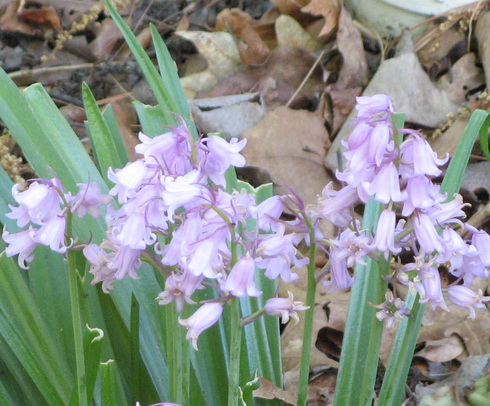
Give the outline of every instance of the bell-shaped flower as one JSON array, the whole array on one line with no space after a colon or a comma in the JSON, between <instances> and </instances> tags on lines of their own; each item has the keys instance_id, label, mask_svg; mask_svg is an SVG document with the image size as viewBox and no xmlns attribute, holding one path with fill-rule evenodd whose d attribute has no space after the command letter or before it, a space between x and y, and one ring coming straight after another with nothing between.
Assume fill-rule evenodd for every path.
<instances>
[{"instance_id":1,"label":"bell-shaped flower","mask_svg":"<svg viewBox=\"0 0 490 406\"><path fill-rule=\"evenodd\" d=\"M273 196L265 200L255 207L251 207L251 215L256 219L259 229L267 232L272 230L273 231L277 231L278 227L278 221L281 215L284 210L285 206L280 196Z\"/></svg>"},{"instance_id":2,"label":"bell-shaped flower","mask_svg":"<svg viewBox=\"0 0 490 406\"><path fill-rule=\"evenodd\" d=\"M370 96L364 96L356 97L356 110L358 111L357 115L358 119L371 120L375 115L375 118L379 118L385 120L389 117L390 114L394 113L394 109L391 98L389 96L381 94Z\"/></svg>"},{"instance_id":3,"label":"bell-shaped flower","mask_svg":"<svg viewBox=\"0 0 490 406\"><path fill-rule=\"evenodd\" d=\"M439 166L444 165L449 159L448 153L444 159L439 159L429 144L419 132L412 130L404 130L400 132L409 134L401 145L400 147L401 159L401 167L400 171L403 177L407 179L413 176L421 175L438 176L441 172Z\"/></svg>"},{"instance_id":4,"label":"bell-shaped flower","mask_svg":"<svg viewBox=\"0 0 490 406\"><path fill-rule=\"evenodd\" d=\"M30 184L27 190L19 192L19 185L15 184L12 188L12 194L14 198L20 207L9 206L12 212L5 214L8 218L17 220L17 225L22 228L30 222L40 225L60 212L60 207L63 202L60 193L62 187L58 179L55 178L51 180L36 181Z\"/></svg>"},{"instance_id":5,"label":"bell-shaped flower","mask_svg":"<svg viewBox=\"0 0 490 406\"><path fill-rule=\"evenodd\" d=\"M73 199L71 203L72 207L71 209L72 213L77 214L81 218L85 216L87 212L94 218L98 218L100 215L100 207L108 204L112 201L112 197L101 193L100 186L96 183L92 183L88 185L84 183L77 184L79 191Z\"/></svg>"},{"instance_id":6,"label":"bell-shaped flower","mask_svg":"<svg viewBox=\"0 0 490 406\"><path fill-rule=\"evenodd\" d=\"M463 263L468 253L469 249L468 245L456 231L451 228L444 228L441 233L442 242L444 247L443 251L440 254L436 260L440 263L444 263L449 261L451 265L449 270L454 276L457 272L452 271L457 270L463 266Z\"/></svg>"},{"instance_id":7,"label":"bell-shaped flower","mask_svg":"<svg viewBox=\"0 0 490 406\"><path fill-rule=\"evenodd\" d=\"M163 191L162 196L164 202L168 208L168 217L171 219L176 210L182 207L189 209L196 207L204 203L205 187L198 182L201 180L201 174L198 170L193 170L182 176L176 177L166 176L162 176L161 182L165 190Z\"/></svg>"},{"instance_id":8,"label":"bell-shaped flower","mask_svg":"<svg viewBox=\"0 0 490 406\"><path fill-rule=\"evenodd\" d=\"M193 168L191 157L192 154L190 141L192 136L182 119L182 125L177 127L168 127L169 131L155 137L151 138L140 132L138 138L142 142L135 147L136 152L143 155L146 162L157 162L164 171L165 175L179 176L183 175Z\"/></svg>"},{"instance_id":9,"label":"bell-shaped flower","mask_svg":"<svg viewBox=\"0 0 490 406\"><path fill-rule=\"evenodd\" d=\"M323 189L322 196L318 200L318 204L315 210L321 216L325 218L337 227L344 228L348 226L352 220L352 209L359 200L359 196L355 187L347 186L338 191L333 190L332 185L332 181Z\"/></svg>"},{"instance_id":10,"label":"bell-shaped flower","mask_svg":"<svg viewBox=\"0 0 490 406\"><path fill-rule=\"evenodd\" d=\"M365 143L368 143L368 139L370 135L373 128L372 126L366 123L361 121L356 124L351 133L347 141L344 145L349 149L347 150L353 150L359 147Z\"/></svg>"},{"instance_id":11,"label":"bell-shaped flower","mask_svg":"<svg viewBox=\"0 0 490 406\"><path fill-rule=\"evenodd\" d=\"M409 216L416 209L426 210L438 204L447 198L439 192L440 186L434 184L424 175L418 175L408 179L406 190L407 197L404 203L402 213L403 216Z\"/></svg>"},{"instance_id":12,"label":"bell-shaped flower","mask_svg":"<svg viewBox=\"0 0 490 406\"><path fill-rule=\"evenodd\" d=\"M340 235L337 239L331 240L331 243L337 247L337 259L346 259L346 265L350 268L358 264L365 265L365 257L376 249L372 243L373 241L371 236L368 236L366 232L360 231L354 231L347 227ZM357 220L355 228L360 229L360 222Z\"/></svg>"},{"instance_id":13,"label":"bell-shaped flower","mask_svg":"<svg viewBox=\"0 0 490 406\"><path fill-rule=\"evenodd\" d=\"M449 311L443 297L439 272L436 268L431 267L425 269L418 274L422 282L416 282L415 285L420 294L422 299L419 301L422 303L429 303L434 311L438 307L439 307L446 311Z\"/></svg>"},{"instance_id":14,"label":"bell-shaped flower","mask_svg":"<svg viewBox=\"0 0 490 406\"><path fill-rule=\"evenodd\" d=\"M330 287L329 292L332 292L338 290L343 290L351 287L354 283L354 279L349 272L347 264L346 258L341 255L341 251L337 249L331 249L329 255L329 268L330 280L322 282L325 287Z\"/></svg>"},{"instance_id":15,"label":"bell-shaped flower","mask_svg":"<svg viewBox=\"0 0 490 406\"><path fill-rule=\"evenodd\" d=\"M223 312L223 305L220 303L214 302L212 303L206 303L199 308L193 315L186 319L179 319L179 324L187 328L186 340L191 340L193 346L196 351L198 350L197 341L200 334L205 330L209 328L219 320Z\"/></svg>"},{"instance_id":16,"label":"bell-shaped flower","mask_svg":"<svg viewBox=\"0 0 490 406\"><path fill-rule=\"evenodd\" d=\"M486 267L490 267L490 235L483 230L479 230L475 228L468 224L466 224L466 227L472 234L471 244L474 246L480 258L482 264Z\"/></svg>"},{"instance_id":17,"label":"bell-shaped flower","mask_svg":"<svg viewBox=\"0 0 490 406\"><path fill-rule=\"evenodd\" d=\"M267 300L264 306L264 309L266 313L272 316L281 317L281 324L286 324L292 317L297 323L299 320L298 313L296 312L307 310L310 306L304 306L304 303L299 301L295 301L292 293L288 291L288 298L272 298Z\"/></svg>"},{"instance_id":18,"label":"bell-shaped flower","mask_svg":"<svg viewBox=\"0 0 490 406\"><path fill-rule=\"evenodd\" d=\"M231 295L242 298L246 296L255 297L259 296L263 293L256 288L254 277L256 268L254 260L248 253L245 256L241 257L233 267L222 286L222 290L229 292Z\"/></svg>"},{"instance_id":19,"label":"bell-shaped flower","mask_svg":"<svg viewBox=\"0 0 490 406\"><path fill-rule=\"evenodd\" d=\"M400 190L400 185L399 174L397 169L393 162L383 165L372 181L369 187L369 194L374 195L376 200L384 204L388 204L390 201L397 202L403 201L406 197L406 193Z\"/></svg>"},{"instance_id":20,"label":"bell-shaped flower","mask_svg":"<svg viewBox=\"0 0 490 406\"><path fill-rule=\"evenodd\" d=\"M34 238L36 242L50 247L54 251L62 254L65 253L68 247L65 243L65 239L66 219L63 215L55 215L43 224L40 229L36 231Z\"/></svg>"},{"instance_id":21,"label":"bell-shaped flower","mask_svg":"<svg viewBox=\"0 0 490 406\"><path fill-rule=\"evenodd\" d=\"M416 213L413 218L413 224L414 230L416 237L421 249L427 254L431 254L435 251L442 252L444 251L444 247L441 241L441 237L439 236L435 227L428 215L421 213Z\"/></svg>"},{"instance_id":22,"label":"bell-shaped flower","mask_svg":"<svg viewBox=\"0 0 490 406\"><path fill-rule=\"evenodd\" d=\"M145 214L143 213L134 212L130 215L122 218L120 224L113 228L113 236L121 245L128 246L134 249L142 250L146 248L146 246L151 245L156 241L156 235L152 233L150 227L148 227Z\"/></svg>"},{"instance_id":23,"label":"bell-shaped flower","mask_svg":"<svg viewBox=\"0 0 490 406\"><path fill-rule=\"evenodd\" d=\"M308 258L298 258L295 243L298 243L298 235L293 233L284 235L285 230L284 225L280 226L276 234L268 234L264 236L257 249L257 254L263 259L257 259L256 264L259 268L265 269L264 275L270 279L276 279L279 275L284 282L291 282L297 279L298 275L291 271L292 266L301 267L308 263Z\"/></svg>"},{"instance_id":24,"label":"bell-shaped flower","mask_svg":"<svg viewBox=\"0 0 490 406\"><path fill-rule=\"evenodd\" d=\"M36 230L30 226L27 230L20 231L12 234L7 231L5 226L2 235L3 240L8 244L5 250L6 256L11 257L18 254L18 263L21 268L28 269L27 263L32 261L35 258L32 254L38 244L34 238Z\"/></svg>"},{"instance_id":25,"label":"bell-shaped flower","mask_svg":"<svg viewBox=\"0 0 490 406\"><path fill-rule=\"evenodd\" d=\"M114 254L109 254L96 244L90 243L83 250L84 256L91 265L89 273L93 273L94 277L91 283L94 285L102 281L102 288L105 293L107 293L113 288L112 284L116 279L114 270L108 267L108 262Z\"/></svg>"},{"instance_id":26,"label":"bell-shaped flower","mask_svg":"<svg viewBox=\"0 0 490 406\"><path fill-rule=\"evenodd\" d=\"M194 275L197 276L203 275L208 278L215 279L219 277L224 266L222 257L218 250L218 244L215 244L212 238L208 238L189 246L193 251L185 269Z\"/></svg>"},{"instance_id":27,"label":"bell-shaped flower","mask_svg":"<svg viewBox=\"0 0 490 406\"><path fill-rule=\"evenodd\" d=\"M230 166L239 167L245 166L246 160L240 153L247 143L247 139L238 140L237 138L233 138L229 142L218 136L210 136L203 140L207 147L207 154L205 154L204 162L201 163L201 170L203 174L207 176L216 184L221 186L225 186L224 174Z\"/></svg>"},{"instance_id":28,"label":"bell-shaped flower","mask_svg":"<svg viewBox=\"0 0 490 406\"><path fill-rule=\"evenodd\" d=\"M369 144L368 155L371 162L376 164L379 168L385 156L388 151L388 149L393 150L393 148L391 145L392 135L391 124L387 122L380 122L375 125L372 131L371 135L369 139Z\"/></svg>"},{"instance_id":29,"label":"bell-shaped flower","mask_svg":"<svg viewBox=\"0 0 490 406\"><path fill-rule=\"evenodd\" d=\"M141 266L141 262L140 258L142 253L142 250L132 248L128 246L118 246L110 260L108 261L107 265L109 269L113 270L115 279L117 280L121 280L127 275L134 279L138 279L139 277L135 271Z\"/></svg>"},{"instance_id":30,"label":"bell-shaped flower","mask_svg":"<svg viewBox=\"0 0 490 406\"><path fill-rule=\"evenodd\" d=\"M396 324L401 321L407 317L411 317L410 310L405 306L405 302L401 299L397 297L395 298L391 290L387 290L385 294L385 301L379 305L375 306L377 308L381 310L376 313L376 318L380 321L384 322L386 328L390 329Z\"/></svg>"},{"instance_id":31,"label":"bell-shaped flower","mask_svg":"<svg viewBox=\"0 0 490 406\"><path fill-rule=\"evenodd\" d=\"M426 211L432 221L437 225L450 224L456 223L462 226L462 223L460 219L465 217L465 213L462 209L466 204L463 203L462 196L457 193L452 200L446 203L441 203L432 207Z\"/></svg>"},{"instance_id":32,"label":"bell-shaped flower","mask_svg":"<svg viewBox=\"0 0 490 406\"><path fill-rule=\"evenodd\" d=\"M177 311L182 312L185 302L192 304L196 303L190 298L196 289L201 289L204 287L200 284L204 278L203 276L197 277L187 272L182 275L172 274L166 278L165 285L165 290L158 295L157 300L160 305L165 305L175 301Z\"/></svg>"},{"instance_id":33,"label":"bell-shaped flower","mask_svg":"<svg viewBox=\"0 0 490 406\"><path fill-rule=\"evenodd\" d=\"M490 301L490 296L483 296L482 290L480 289L476 292L469 288L465 286L459 285L448 287L447 292L447 297L452 303L469 311L469 316L471 319L475 319L475 308L485 308L484 302Z\"/></svg>"},{"instance_id":34,"label":"bell-shaped flower","mask_svg":"<svg viewBox=\"0 0 490 406\"><path fill-rule=\"evenodd\" d=\"M138 193L138 189L147 179L151 178L155 171L153 168L151 171L143 159L128 163L124 168L113 170L110 166L108 170L108 177L115 185L110 191L109 193L114 196L118 196L118 202L122 204L126 202L129 199L133 197Z\"/></svg>"},{"instance_id":35,"label":"bell-shaped flower","mask_svg":"<svg viewBox=\"0 0 490 406\"><path fill-rule=\"evenodd\" d=\"M490 272L487 267L485 267L481 260L479 253L473 245L468 245L468 251L463 257L462 266L458 269L454 270L451 272L454 276L462 278L464 282L463 284L468 287L472 285L475 277L482 279L486 279L490 276Z\"/></svg>"},{"instance_id":36,"label":"bell-shaped flower","mask_svg":"<svg viewBox=\"0 0 490 406\"><path fill-rule=\"evenodd\" d=\"M396 215L394 211L390 210L384 210L381 214L379 218L378 223L376 230L375 237L373 244L378 250L382 252L387 261L390 253L397 254L401 251L401 247L395 247L395 234Z\"/></svg>"}]
</instances>

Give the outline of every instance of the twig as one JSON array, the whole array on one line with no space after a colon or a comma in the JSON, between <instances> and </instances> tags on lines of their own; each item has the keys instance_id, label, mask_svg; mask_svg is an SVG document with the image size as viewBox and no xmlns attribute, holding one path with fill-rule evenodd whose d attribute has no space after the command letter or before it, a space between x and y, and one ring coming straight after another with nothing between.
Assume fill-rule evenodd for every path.
<instances>
[{"instance_id":1,"label":"twig","mask_svg":"<svg viewBox=\"0 0 490 406\"><path fill-rule=\"evenodd\" d=\"M286 104L286 107L290 107L289 106L302 89L312 74L318 64L323 56L325 52L326 51L322 51L319 55L307 74L299 86L291 97Z\"/></svg>"},{"instance_id":2,"label":"twig","mask_svg":"<svg viewBox=\"0 0 490 406\"><path fill-rule=\"evenodd\" d=\"M83 64L48 67L32 69L25 69L10 73L7 75L13 80L27 79L29 78L44 74L51 73L70 71L81 69L89 69L94 67L94 63L83 63Z\"/></svg>"}]
</instances>

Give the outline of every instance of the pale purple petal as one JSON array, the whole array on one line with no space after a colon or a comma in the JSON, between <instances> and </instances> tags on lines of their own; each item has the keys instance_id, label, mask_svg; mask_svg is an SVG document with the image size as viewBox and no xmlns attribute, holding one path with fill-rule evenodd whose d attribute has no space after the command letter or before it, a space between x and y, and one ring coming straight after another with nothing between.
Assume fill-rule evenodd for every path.
<instances>
[{"instance_id":1,"label":"pale purple petal","mask_svg":"<svg viewBox=\"0 0 490 406\"><path fill-rule=\"evenodd\" d=\"M183 326L187 328L186 340L191 340L193 346L196 351L198 350L197 343L198 338L201 333L216 323L220 318L223 312L223 305L220 303L204 303L194 314L188 318L183 320L179 319L179 323Z\"/></svg>"}]
</instances>

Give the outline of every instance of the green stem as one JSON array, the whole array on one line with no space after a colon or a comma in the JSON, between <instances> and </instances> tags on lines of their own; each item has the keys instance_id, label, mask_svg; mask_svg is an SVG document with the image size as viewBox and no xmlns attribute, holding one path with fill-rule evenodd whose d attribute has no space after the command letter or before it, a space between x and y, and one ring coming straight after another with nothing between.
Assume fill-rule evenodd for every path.
<instances>
[{"instance_id":1,"label":"green stem","mask_svg":"<svg viewBox=\"0 0 490 406\"><path fill-rule=\"evenodd\" d=\"M68 249L68 272L70 295L70 300L72 317L72 321L74 337L75 356L76 366L76 381L78 397L78 406L88 406L85 366L85 362L83 344L83 334L81 320L81 314L76 266L75 261L75 253Z\"/></svg>"},{"instance_id":2,"label":"green stem","mask_svg":"<svg viewBox=\"0 0 490 406\"><path fill-rule=\"evenodd\" d=\"M300 374L298 386L297 406L302 406L306 405L307 390L308 384L310 361L311 350L312 332L315 303L316 281L315 274L315 260L316 248L314 232L310 226L310 239L309 260L307 280L307 293L305 305L310 307L305 311L304 322L303 345L301 359Z\"/></svg>"},{"instance_id":3,"label":"green stem","mask_svg":"<svg viewBox=\"0 0 490 406\"><path fill-rule=\"evenodd\" d=\"M167 338L167 344L166 348L167 352L169 373L169 395L170 401L178 404L187 405L189 397L189 378L190 380L189 367L190 357L189 350L189 346L184 334L184 330L178 323L178 312L174 303L168 307L166 322L167 332L170 332Z\"/></svg>"},{"instance_id":4,"label":"green stem","mask_svg":"<svg viewBox=\"0 0 490 406\"><path fill-rule=\"evenodd\" d=\"M139 353L140 345L140 341L139 337L140 329L139 304L133 291L131 299L130 325L131 353L131 374L132 378L130 383L132 396L131 403L135 404L141 397L139 390L141 386L141 378L140 357Z\"/></svg>"},{"instance_id":5,"label":"green stem","mask_svg":"<svg viewBox=\"0 0 490 406\"><path fill-rule=\"evenodd\" d=\"M242 332L242 328L240 325L240 303L238 298L235 298L230 301L230 362L229 370L228 391L228 406L239 406L240 375L240 359Z\"/></svg>"},{"instance_id":6,"label":"green stem","mask_svg":"<svg viewBox=\"0 0 490 406\"><path fill-rule=\"evenodd\" d=\"M376 319L376 310L370 303L379 304L385 300L384 296L388 283L381 277L388 274L390 269L389 262L382 257L376 261L366 258L366 265L357 265L355 269L355 282L351 290L347 319L344 336L334 402L335 406L353 405L360 406L371 405L376 374L383 324ZM381 205L371 198L370 202L366 205L362 227L366 230L375 230L381 209Z\"/></svg>"},{"instance_id":7,"label":"green stem","mask_svg":"<svg viewBox=\"0 0 490 406\"><path fill-rule=\"evenodd\" d=\"M378 401L379 406L397 405L402 403L402 399L405 391L405 387L415 348L426 305L419 303L419 294L408 294L406 300L406 306L411 309L412 317L404 319L398 327L394 343L391 352L390 357Z\"/></svg>"}]
</instances>

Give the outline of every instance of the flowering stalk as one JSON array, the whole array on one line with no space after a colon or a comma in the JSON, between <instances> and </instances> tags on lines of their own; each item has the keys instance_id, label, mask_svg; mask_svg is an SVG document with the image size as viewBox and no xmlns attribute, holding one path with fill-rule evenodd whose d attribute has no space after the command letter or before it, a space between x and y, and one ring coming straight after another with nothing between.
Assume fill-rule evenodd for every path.
<instances>
[{"instance_id":1,"label":"flowering stalk","mask_svg":"<svg viewBox=\"0 0 490 406\"><path fill-rule=\"evenodd\" d=\"M165 319L166 323L167 341L167 356L169 372L169 400L176 403L184 405L188 404L189 400L189 384L190 350L188 341L185 338L184 330L180 328L175 328L178 324L178 313L174 302L169 307Z\"/></svg>"},{"instance_id":2,"label":"flowering stalk","mask_svg":"<svg viewBox=\"0 0 490 406\"><path fill-rule=\"evenodd\" d=\"M86 379L85 362L85 358L83 344L83 337L81 317L81 312L79 292L78 281L78 271L76 267L75 251L68 250L67 257L70 298L72 322L74 337L74 342L76 369L76 379L78 402L80 406L88 406ZM69 237L71 234L71 213L69 213L67 221L68 225L67 234Z\"/></svg>"},{"instance_id":3,"label":"flowering stalk","mask_svg":"<svg viewBox=\"0 0 490 406\"><path fill-rule=\"evenodd\" d=\"M302 406L306 405L306 403L310 362L313 322L315 306L315 298L317 282L315 276L315 253L316 255L315 230L305 213L304 218L309 230L309 238L310 242L309 251L309 261L307 271L307 285L305 306L309 307L305 311L304 319L303 338L300 369L300 373L298 387L297 405Z\"/></svg>"},{"instance_id":4,"label":"flowering stalk","mask_svg":"<svg viewBox=\"0 0 490 406\"><path fill-rule=\"evenodd\" d=\"M228 405L233 406L238 406L241 404L240 397L240 372L241 346L243 330L240 324L240 303L237 297L229 301L230 309L230 354L229 379L228 384Z\"/></svg>"},{"instance_id":5,"label":"flowering stalk","mask_svg":"<svg viewBox=\"0 0 490 406\"><path fill-rule=\"evenodd\" d=\"M356 283L352 286L342 349L340 366L336 386L335 402L339 405L363 405L370 402L378 364L379 346L383 325L375 318L376 310L367 303L379 303L383 301L387 283L383 278L389 272L389 263L382 258L379 263L368 257L365 264L357 264L355 271ZM363 228L368 230L376 227L381 207L374 199L368 203L364 212Z\"/></svg>"}]
</instances>

